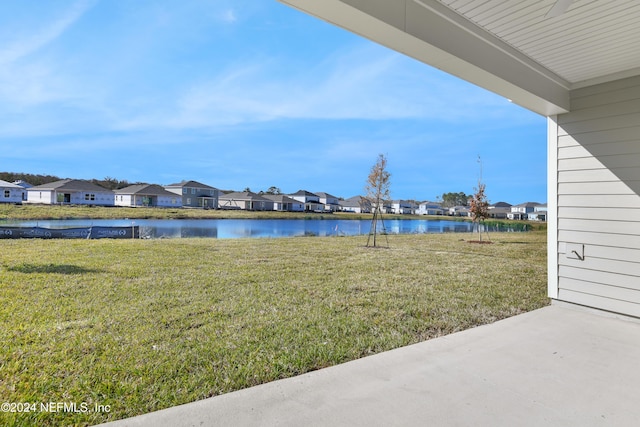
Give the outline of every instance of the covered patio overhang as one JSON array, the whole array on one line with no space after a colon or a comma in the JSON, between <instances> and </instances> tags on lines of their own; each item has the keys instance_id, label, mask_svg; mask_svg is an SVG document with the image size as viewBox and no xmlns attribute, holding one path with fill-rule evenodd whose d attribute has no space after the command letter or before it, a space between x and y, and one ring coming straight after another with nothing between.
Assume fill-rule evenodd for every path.
<instances>
[{"instance_id":1,"label":"covered patio overhang","mask_svg":"<svg viewBox=\"0 0 640 427\"><path fill-rule=\"evenodd\" d=\"M570 112L570 92L576 89L640 74L640 59L635 42L640 39L640 28L636 24L640 15L639 5L632 0L598 1L572 0L528 0L522 1L482 0L278 0L291 6L503 96L517 104L545 116ZM556 3L569 5L558 16L551 12Z\"/></svg>"}]
</instances>

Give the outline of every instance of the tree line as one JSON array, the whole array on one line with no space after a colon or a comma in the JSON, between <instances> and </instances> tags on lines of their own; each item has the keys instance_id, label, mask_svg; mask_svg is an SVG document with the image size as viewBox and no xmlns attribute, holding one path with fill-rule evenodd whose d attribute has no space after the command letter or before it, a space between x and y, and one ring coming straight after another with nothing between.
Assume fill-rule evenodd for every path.
<instances>
[{"instance_id":1,"label":"tree line","mask_svg":"<svg viewBox=\"0 0 640 427\"><path fill-rule=\"evenodd\" d=\"M0 172L0 179L8 182L23 181L35 186L57 181L62 179L56 176L50 175L31 174L25 173Z\"/></svg>"}]
</instances>

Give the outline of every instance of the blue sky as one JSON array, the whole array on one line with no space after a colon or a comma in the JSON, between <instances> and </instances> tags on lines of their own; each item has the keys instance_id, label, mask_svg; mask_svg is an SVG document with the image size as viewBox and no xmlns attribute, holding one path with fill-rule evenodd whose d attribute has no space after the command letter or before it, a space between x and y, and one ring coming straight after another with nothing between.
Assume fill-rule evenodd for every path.
<instances>
[{"instance_id":1,"label":"blue sky","mask_svg":"<svg viewBox=\"0 0 640 427\"><path fill-rule=\"evenodd\" d=\"M261 191L275 185L287 194L299 190L322 191L346 198L362 193L369 170L380 153L387 155L393 199L433 200L444 192L472 192L480 174L479 155L482 160L484 180L490 202L546 201L546 119L493 94L272 0L91 0L46 2L28 0L3 4L0 27L0 170L54 175L81 179L112 177L123 180L168 184L191 178L222 189Z\"/></svg>"}]
</instances>

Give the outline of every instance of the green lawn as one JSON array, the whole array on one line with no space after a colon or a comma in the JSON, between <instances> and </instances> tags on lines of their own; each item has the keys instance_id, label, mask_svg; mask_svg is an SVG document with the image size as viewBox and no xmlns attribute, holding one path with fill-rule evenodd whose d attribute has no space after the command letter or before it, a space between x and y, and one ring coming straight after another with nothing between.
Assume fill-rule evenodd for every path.
<instances>
[{"instance_id":1,"label":"green lawn","mask_svg":"<svg viewBox=\"0 0 640 427\"><path fill-rule=\"evenodd\" d=\"M0 402L74 402L81 411L83 402L90 409L85 413L0 413L0 425L82 425L109 421L160 409L302 373L494 321L546 305L546 241L544 231L490 235L494 244L480 245L463 241L477 238L470 234L416 235L389 236L390 249L365 248L366 236L338 238L119 240L0 240ZM92 412L95 404L109 406L110 412Z\"/></svg>"}]
</instances>

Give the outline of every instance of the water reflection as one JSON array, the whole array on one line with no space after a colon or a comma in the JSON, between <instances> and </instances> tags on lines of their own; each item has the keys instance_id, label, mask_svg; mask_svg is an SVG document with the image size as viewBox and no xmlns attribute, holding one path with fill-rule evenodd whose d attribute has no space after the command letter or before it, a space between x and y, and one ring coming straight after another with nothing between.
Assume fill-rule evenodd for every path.
<instances>
[{"instance_id":1,"label":"water reflection","mask_svg":"<svg viewBox=\"0 0 640 427\"><path fill-rule=\"evenodd\" d=\"M227 239L232 238L266 238L308 236L348 236L369 234L371 220L325 219L321 220L263 219L216 219L156 220L152 219L138 220L79 220L0 221L0 225L13 226L63 228L91 226L140 226L140 235L144 238L182 238L201 237ZM386 220L377 224L378 231L385 231L390 234L416 234L462 232L477 232L477 226L469 222L442 220L422 220L408 219L406 220ZM494 225L488 228L488 231L523 231L522 229Z\"/></svg>"}]
</instances>

